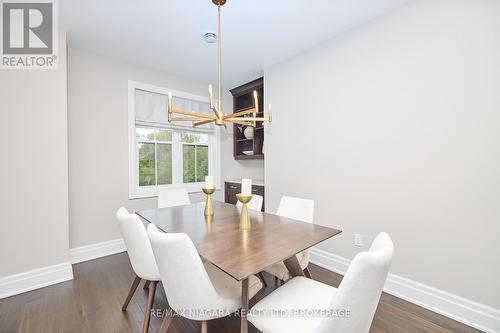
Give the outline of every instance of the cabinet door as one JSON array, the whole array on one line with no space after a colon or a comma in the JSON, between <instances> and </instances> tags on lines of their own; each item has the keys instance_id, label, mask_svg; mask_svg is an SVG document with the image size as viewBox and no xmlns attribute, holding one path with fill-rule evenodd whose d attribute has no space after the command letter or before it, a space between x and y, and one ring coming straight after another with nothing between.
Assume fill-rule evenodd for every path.
<instances>
[{"instance_id":1,"label":"cabinet door","mask_svg":"<svg viewBox=\"0 0 500 333\"><path fill-rule=\"evenodd\" d=\"M237 202L236 194L241 192L241 184L233 183L227 183L226 181L225 186L225 202L228 203L232 204L236 204Z\"/></svg>"}]
</instances>

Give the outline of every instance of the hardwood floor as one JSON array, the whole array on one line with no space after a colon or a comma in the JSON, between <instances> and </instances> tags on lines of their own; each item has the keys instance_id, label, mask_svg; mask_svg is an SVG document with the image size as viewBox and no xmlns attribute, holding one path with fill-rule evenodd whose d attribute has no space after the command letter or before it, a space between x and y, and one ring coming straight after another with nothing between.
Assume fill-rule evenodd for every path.
<instances>
[{"instance_id":1,"label":"hardwood floor","mask_svg":"<svg viewBox=\"0 0 500 333\"><path fill-rule=\"evenodd\" d=\"M126 312L122 312L121 308L135 275L132 270L126 254L119 254L74 265L74 280L0 300L0 333L27 332L65 332L90 332L94 333L109 332L141 332L147 300L147 290L143 290L142 283L130 303ZM371 328L371 333L390 332L431 332L435 333L456 332L481 332L388 294L383 294ZM208 322L208 332L225 332L230 333L239 332L239 318L233 317ZM173 321L168 333L200 332L201 323L177 317ZM314 279L337 287L341 280L341 276L311 264L310 270ZM161 314L162 310L167 308L167 302L163 289L159 283L156 293L154 308ZM256 299L261 298L276 288L274 278L264 273L268 286L257 294ZM152 316L149 332L157 332L161 324L161 318ZM258 332L250 323L249 332Z\"/></svg>"}]
</instances>

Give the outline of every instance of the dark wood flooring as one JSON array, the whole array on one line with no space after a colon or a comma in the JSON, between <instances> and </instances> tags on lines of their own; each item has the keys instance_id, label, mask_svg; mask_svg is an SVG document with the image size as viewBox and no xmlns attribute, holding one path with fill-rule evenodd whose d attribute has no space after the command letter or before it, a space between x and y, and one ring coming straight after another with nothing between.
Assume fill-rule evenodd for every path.
<instances>
[{"instance_id":1,"label":"dark wood flooring","mask_svg":"<svg viewBox=\"0 0 500 333\"><path fill-rule=\"evenodd\" d=\"M142 287L142 281L126 312L121 312L121 306L126 296L134 276L126 254L119 254L74 265L74 280L0 300L0 333L27 332L48 332L52 333L89 332L93 333L110 332L141 332L147 293ZM371 329L371 333L390 332L431 332L435 333L456 332L480 332L467 326L390 295L383 293ZM239 332L239 318L233 317L210 321L208 328L209 332L223 332L232 333ZM200 323L182 318L175 318L168 333L181 333L200 332ZM342 276L311 264L311 273L316 280L335 286L340 283ZM154 306L160 312L167 307L166 297L160 283L156 295ZM269 275L265 275L268 287L260 291L255 299L260 299L275 289L274 279ZM152 317L149 332L157 332L161 323L161 318ZM250 324L249 333L258 331Z\"/></svg>"}]
</instances>

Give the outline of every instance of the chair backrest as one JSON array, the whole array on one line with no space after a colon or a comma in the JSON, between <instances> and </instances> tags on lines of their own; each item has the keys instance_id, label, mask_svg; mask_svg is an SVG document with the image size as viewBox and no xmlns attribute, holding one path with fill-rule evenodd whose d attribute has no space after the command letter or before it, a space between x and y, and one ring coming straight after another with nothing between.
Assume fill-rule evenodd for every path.
<instances>
[{"instance_id":1,"label":"chair backrest","mask_svg":"<svg viewBox=\"0 0 500 333\"><path fill-rule=\"evenodd\" d=\"M185 188L178 188L180 189L163 190L158 193L158 208L164 208L190 204L191 203L188 192Z\"/></svg>"},{"instance_id":2,"label":"chair backrest","mask_svg":"<svg viewBox=\"0 0 500 333\"><path fill-rule=\"evenodd\" d=\"M387 233L380 233L375 239L372 244L369 251L362 252L356 255L349 267L331 303L330 309L334 311L339 311L346 310L350 313L345 317L333 317L323 319L320 328L317 332L324 332L363 333L369 331L392 260L394 251L393 242Z\"/></svg>"},{"instance_id":3,"label":"chair backrest","mask_svg":"<svg viewBox=\"0 0 500 333\"><path fill-rule=\"evenodd\" d=\"M135 273L140 277L147 280L159 280L159 272L154 257L145 226L138 216L135 214L131 214L123 207L121 207L116 214L118 222L125 244L132 267Z\"/></svg>"},{"instance_id":4,"label":"chair backrest","mask_svg":"<svg viewBox=\"0 0 500 333\"><path fill-rule=\"evenodd\" d=\"M216 291L202 262L191 239L185 233L161 233L155 225L151 224L148 227L148 234L158 266L169 305L177 312L190 319L199 319L200 314L196 315L190 311L209 309L212 310L219 309L221 305L227 303Z\"/></svg>"},{"instance_id":5,"label":"chair backrest","mask_svg":"<svg viewBox=\"0 0 500 333\"><path fill-rule=\"evenodd\" d=\"M249 209L251 210L260 211L262 210L263 200L263 196L253 194L252 197L251 201L247 204ZM237 201L237 206L241 208L242 204L240 201Z\"/></svg>"},{"instance_id":6,"label":"chair backrest","mask_svg":"<svg viewBox=\"0 0 500 333\"><path fill-rule=\"evenodd\" d=\"M282 196L279 206L276 213L277 215L309 223L313 223L314 213L314 202L313 200L298 198L287 196Z\"/></svg>"}]
</instances>

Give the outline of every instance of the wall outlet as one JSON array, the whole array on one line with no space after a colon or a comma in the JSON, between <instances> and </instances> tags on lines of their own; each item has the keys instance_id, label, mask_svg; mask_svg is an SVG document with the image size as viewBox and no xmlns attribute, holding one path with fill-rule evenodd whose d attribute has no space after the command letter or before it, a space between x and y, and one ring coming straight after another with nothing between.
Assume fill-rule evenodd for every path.
<instances>
[{"instance_id":1,"label":"wall outlet","mask_svg":"<svg viewBox=\"0 0 500 333\"><path fill-rule=\"evenodd\" d=\"M360 234L354 234L354 245L359 247L363 247L364 246L363 241L363 236Z\"/></svg>"}]
</instances>

